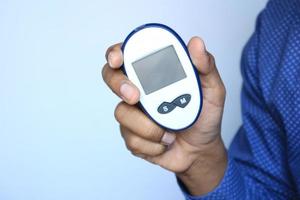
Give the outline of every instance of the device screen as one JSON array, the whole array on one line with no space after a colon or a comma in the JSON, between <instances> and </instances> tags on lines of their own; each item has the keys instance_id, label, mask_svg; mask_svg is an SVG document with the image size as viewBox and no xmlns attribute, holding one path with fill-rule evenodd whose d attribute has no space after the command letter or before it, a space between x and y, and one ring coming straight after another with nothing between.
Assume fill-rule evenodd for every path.
<instances>
[{"instance_id":1,"label":"device screen","mask_svg":"<svg viewBox=\"0 0 300 200\"><path fill-rule=\"evenodd\" d=\"M186 78L186 75L178 57L173 45L170 45L145 57L138 60L132 63L132 64L146 95L147 95L169 85L185 78Z\"/></svg>"}]
</instances>

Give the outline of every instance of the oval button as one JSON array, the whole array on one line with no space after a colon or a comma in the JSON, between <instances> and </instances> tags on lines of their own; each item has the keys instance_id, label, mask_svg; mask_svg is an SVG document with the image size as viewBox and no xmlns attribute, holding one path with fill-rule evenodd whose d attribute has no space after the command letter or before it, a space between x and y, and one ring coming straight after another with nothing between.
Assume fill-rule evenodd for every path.
<instances>
[{"instance_id":1,"label":"oval button","mask_svg":"<svg viewBox=\"0 0 300 200\"><path fill-rule=\"evenodd\" d=\"M174 104L166 102L164 102L158 107L157 111L162 114L166 114L172 111L176 106Z\"/></svg>"},{"instance_id":2,"label":"oval button","mask_svg":"<svg viewBox=\"0 0 300 200\"><path fill-rule=\"evenodd\" d=\"M191 95L189 94L186 94L182 95L176 98L172 103L175 104L175 105L180 107L183 108L189 103L191 99Z\"/></svg>"}]
</instances>

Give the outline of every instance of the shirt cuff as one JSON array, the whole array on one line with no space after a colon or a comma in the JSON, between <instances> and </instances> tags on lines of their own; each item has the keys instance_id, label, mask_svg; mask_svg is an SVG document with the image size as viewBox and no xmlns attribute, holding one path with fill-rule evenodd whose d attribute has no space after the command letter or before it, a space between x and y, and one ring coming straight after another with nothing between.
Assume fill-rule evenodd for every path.
<instances>
[{"instance_id":1,"label":"shirt cuff","mask_svg":"<svg viewBox=\"0 0 300 200\"><path fill-rule=\"evenodd\" d=\"M229 158L226 170L223 178L219 185L212 191L204 195L198 196L193 196L188 193L187 189L183 183L177 178L178 186L179 184L180 188L184 195L186 200L208 200L212 199L217 200L222 199L243 199L243 198L245 194L244 182L242 177L234 160L235 159Z\"/></svg>"}]
</instances>

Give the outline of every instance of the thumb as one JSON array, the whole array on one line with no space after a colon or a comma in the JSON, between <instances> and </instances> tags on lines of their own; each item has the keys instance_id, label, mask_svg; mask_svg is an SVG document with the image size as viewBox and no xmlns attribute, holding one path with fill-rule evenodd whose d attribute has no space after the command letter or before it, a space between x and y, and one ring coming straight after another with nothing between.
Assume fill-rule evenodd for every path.
<instances>
[{"instance_id":1,"label":"thumb","mask_svg":"<svg viewBox=\"0 0 300 200\"><path fill-rule=\"evenodd\" d=\"M223 88L223 83L221 79L215 64L215 60L213 56L207 51L203 40L198 37L194 37L189 41L188 45L188 49L193 63L197 69L199 73L201 81L202 88L213 88L222 86Z\"/></svg>"}]
</instances>

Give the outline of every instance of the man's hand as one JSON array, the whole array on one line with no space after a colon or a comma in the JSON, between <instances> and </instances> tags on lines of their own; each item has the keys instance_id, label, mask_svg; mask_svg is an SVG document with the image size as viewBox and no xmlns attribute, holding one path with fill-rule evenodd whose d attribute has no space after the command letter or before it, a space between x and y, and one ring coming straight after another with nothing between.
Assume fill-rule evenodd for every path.
<instances>
[{"instance_id":1,"label":"man's hand","mask_svg":"<svg viewBox=\"0 0 300 200\"><path fill-rule=\"evenodd\" d=\"M202 111L199 118L193 126L176 134L170 133L161 128L151 120L140 110L135 105L139 100L139 91L135 85L129 81L125 75L119 69L123 62L123 56L120 48L121 44L114 45L107 50L106 57L108 62L103 68L102 74L104 80L114 93L124 100L115 108L115 116L120 125L121 134L125 141L127 148L135 155L160 166L175 173L184 183L192 195L200 195L209 192L215 188L223 177L227 162L226 151L220 135L222 117L225 98L225 88L217 70L213 56L207 52L203 41L197 37L193 37L188 44L188 48L191 58L199 73L203 94L203 104Z\"/></svg>"}]
</instances>

